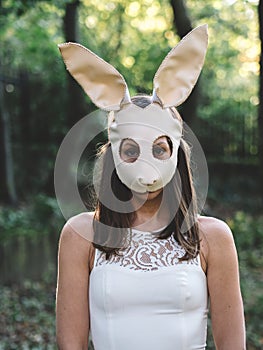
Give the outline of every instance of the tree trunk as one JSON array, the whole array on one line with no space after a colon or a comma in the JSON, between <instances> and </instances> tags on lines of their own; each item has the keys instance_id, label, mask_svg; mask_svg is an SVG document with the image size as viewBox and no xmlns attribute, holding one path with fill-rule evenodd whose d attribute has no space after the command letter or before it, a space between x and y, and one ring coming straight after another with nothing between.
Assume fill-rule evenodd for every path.
<instances>
[{"instance_id":1,"label":"tree trunk","mask_svg":"<svg viewBox=\"0 0 263 350\"><path fill-rule=\"evenodd\" d=\"M10 118L8 110L6 108L4 98L4 82L0 82L0 106L1 128L1 146L3 147L1 150L1 181L3 178L3 182L1 182L1 192L5 197L7 203L13 205L17 205L17 197L15 184L14 169L13 159L12 152L11 135L10 122Z\"/></svg>"},{"instance_id":2,"label":"tree trunk","mask_svg":"<svg viewBox=\"0 0 263 350\"><path fill-rule=\"evenodd\" d=\"M4 134L4 125L2 115L2 109L0 112L0 203L4 202L4 203L8 202L8 192L6 184L7 179L6 178L6 168L5 153ZM1 92L2 88L2 86L1 88L2 82L0 82L0 106L2 106L2 96Z\"/></svg>"},{"instance_id":3,"label":"tree trunk","mask_svg":"<svg viewBox=\"0 0 263 350\"><path fill-rule=\"evenodd\" d=\"M258 144L259 164L259 175L260 173L259 181L261 188L261 195L263 200L263 180L262 182L263 176L263 0L260 0L258 6L259 28L259 34L261 42L260 66L259 90L259 98L260 104L259 102L258 117Z\"/></svg>"},{"instance_id":4,"label":"tree trunk","mask_svg":"<svg viewBox=\"0 0 263 350\"><path fill-rule=\"evenodd\" d=\"M87 114L87 104L85 103L84 94L81 88L71 76L72 75L68 74L67 97L67 126L71 127L79 120ZM63 26L64 30L64 34L66 42L78 42L78 7L81 1L77 0L70 3L67 3L66 6Z\"/></svg>"},{"instance_id":5,"label":"tree trunk","mask_svg":"<svg viewBox=\"0 0 263 350\"><path fill-rule=\"evenodd\" d=\"M78 13L78 7L81 1L77 0L70 3L66 3L66 7L64 19L64 33L66 41L76 42L77 41L78 33L78 27L77 23Z\"/></svg>"},{"instance_id":6,"label":"tree trunk","mask_svg":"<svg viewBox=\"0 0 263 350\"><path fill-rule=\"evenodd\" d=\"M188 16L186 7L183 0L171 0L170 2L173 10L174 20L174 25L178 34L181 39L188 33L193 29L190 19ZM193 124L194 120L196 119L198 102L199 89L198 82L193 90L191 94L188 98L179 109L179 111L184 121L189 125Z\"/></svg>"},{"instance_id":7,"label":"tree trunk","mask_svg":"<svg viewBox=\"0 0 263 350\"><path fill-rule=\"evenodd\" d=\"M36 165L32 162L31 147L32 140L30 120L31 119L30 106L30 93L28 72L24 69L19 72L20 96L20 107L21 107L19 115L20 137L20 152L24 155L23 160L23 171L21 172L22 182L20 178L20 181L23 185L23 194L27 194L29 190L31 178L30 180L29 174L33 174L32 167Z\"/></svg>"},{"instance_id":8,"label":"tree trunk","mask_svg":"<svg viewBox=\"0 0 263 350\"><path fill-rule=\"evenodd\" d=\"M173 10L174 18L174 24L178 34L180 38L183 38L187 33L193 29L191 23L191 22L188 16L186 7L183 0L171 0L171 5Z\"/></svg>"}]
</instances>

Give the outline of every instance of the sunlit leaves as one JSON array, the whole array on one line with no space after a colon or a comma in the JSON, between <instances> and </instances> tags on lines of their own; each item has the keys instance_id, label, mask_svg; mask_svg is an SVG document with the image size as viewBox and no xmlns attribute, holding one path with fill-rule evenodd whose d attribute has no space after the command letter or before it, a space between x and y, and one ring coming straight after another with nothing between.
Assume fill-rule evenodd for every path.
<instances>
[{"instance_id":1,"label":"sunlit leaves","mask_svg":"<svg viewBox=\"0 0 263 350\"><path fill-rule=\"evenodd\" d=\"M122 0L109 2L105 0L99 2L95 1L84 1L80 13L81 30L80 34L82 43L115 66L116 66L125 77L133 94L139 91L146 91L150 93L152 89L152 79L158 64L168 51L170 47L174 46L178 40L173 30L172 13L170 5L168 0L162 2L154 0L140 1L130 1Z\"/></svg>"},{"instance_id":2,"label":"sunlit leaves","mask_svg":"<svg viewBox=\"0 0 263 350\"><path fill-rule=\"evenodd\" d=\"M54 77L54 71L57 66L56 58L57 54L57 50L56 41L62 41L61 17L64 12L51 3L47 2L34 2L34 6L29 7L22 15L16 16L14 12L8 13L6 17L5 27L1 34L1 42L3 49L0 55L2 60L9 61L13 69L21 68L25 68L32 73L41 75L42 79L49 78L51 83Z\"/></svg>"},{"instance_id":3,"label":"sunlit leaves","mask_svg":"<svg viewBox=\"0 0 263 350\"><path fill-rule=\"evenodd\" d=\"M215 125L219 133L224 130L228 130L228 137L233 138L231 143L235 147L239 147L243 144L244 132L246 133L247 141L252 145L247 145L247 149L251 148L249 154L255 154L255 147L256 137L252 140L250 135L255 134L258 98L257 99L258 91L259 58L260 48L258 36L258 26L256 1L244 1L226 0L222 1L202 0L199 1L199 6L196 6L196 2L192 0L187 0L186 2L190 15L194 23L198 19L209 24L209 46L204 69L202 75L202 93L203 99L199 107L199 117L209 120L210 125ZM230 147L224 151L230 153L234 150ZM233 129L230 134L231 127Z\"/></svg>"},{"instance_id":4,"label":"sunlit leaves","mask_svg":"<svg viewBox=\"0 0 263 350\"><path fill-rule=\"evenodd\" d=\"M209 26L209 47L203 72L201 76L202 96L199 101L199 117L213 121L222 119L222 113L231 120L232 114L236 114L243 113L248 126L251 120L255 120L258 102L258 84L260 43L258 37L257 0L198 0L198 7L196 0L184 0L193 27L207 22ZM79 8L79 41L117 68L125 77L131 93L144 92L151 93L153 76L162 60L172 47L179 41L173 22L173 14L169 0L139 0L135 1L121 0L81 0ZM64 67L57 49L57 44L64 41L63 34L63 17L66 3L73 0L39 1L16 1L6 0L1 2L6 15L0 17L2 25L0 31L3 48L1 61L13 68L25 67L34 74L41 76L41 81L45 81L48 86L59 81L63 84L65 76Z\"/></svg>"}]
</instances>

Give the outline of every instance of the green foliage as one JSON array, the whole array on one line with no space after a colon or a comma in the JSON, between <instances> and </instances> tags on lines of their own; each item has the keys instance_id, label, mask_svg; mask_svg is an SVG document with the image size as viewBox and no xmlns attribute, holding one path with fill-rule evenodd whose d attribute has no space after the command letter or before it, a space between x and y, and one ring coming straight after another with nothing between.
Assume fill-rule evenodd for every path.
<instances>
[{"instance_id":1,"label":"green foliage","mask_svg":"<svg viewBox=\"0 0 263 350\"><path fill-rule=\"evenodd\" d=\"M72 0L40 1L21 1L5 0L1 2L0 25L0 37L2 49L0 55L0 73L7 77L5 102L11 116L13 149L15 166L15 178L20 191L19 196L24 198L29 187L25 185L25 178L29 178L30 190L38 192L49 186L56 155L60 143L67 130L67 102L66 73L56 44L64 42L63 23L66 5ZM198 7L195 0L185 1L193 27L205 23L209 23L209 47L203 72L200 81L202 90L195 130L210 161L247 159L254 161L257 157L257 116L258 98L257 83L259 71L258 57L260 51L256 5L256 1L214 0L200 0ZM173 25L173 14L169 0L162 1L154 0L139 1L115 0L88 1L84 0L80 2L78 14L79 41L116 67L124 75L132 94L139 92L151 93L153 77L158 66L165 55L179 40ZM20 72L27 72L29 78L28 111L23 113L21 86L16 81ZM28 135L26 150L21 145L23 137L23 123L27 125ZM31 166L25 166L26 171L21 170L26 152ZM87 97L87 112L92 104ZM28 113L28 121L22 121L26 113ZM233 22L233 12L237 16Z\"/></svg>"},{"instance_id":2,"label":"green foliage","mask_svg":"<svg viewBox=\"0 0 263 350\"><path fill-rule=\"evenodd\" d=\"M233 231L239 257L240 267L240 272L241 286L244 300L247 334L247 340L251 347L251 349L262 349L263 341L263 326L262 322L263 306L263 299L262 295L263 283L263 259L262 255L263 237L263 216L255 217L248 215L243 212L237 212L232 219L228 220L228 223Z\"/></svg>"},{"instance_id":3,"label":"green foliage","mask_svg":"<svg viewBox=\"0 0 263 350\"><path fill-rule=\"evenodd\" d=\"M79 10L81 27L80 38L81 42L107 61L114 65L124 76L128 84L131 93L144 92L151 93L152 89L152 81L156 68L171 47L175 45L178 39L173 29L173 20L171 7L168 0L160 2L155 0L139 1L129 2L125 0L114 1L110 2L105 0L99 2L95 0L89 1L83 0L80 12ZM113 27L110 25L114 23Z\"/></svg>"},{"instance_id":4,"label":"green foliage","mask_svg":"<svg viewBox=\"0 0 263 350\"><path fill-rule=\"evenodd\" d=\"M55 285L41 282L34 282L25 281L22 286L13 286L12 288L5 286L0 286L0 294L1 298L0 311L1 316L0 321L1 336L0 345L0 350L6 350L29 349L40 350L44 349L51 350L56 349L55 342L55 320L54 316L55 310L54 302L55 296Z\"/></svg>"},{"instance_id":5,"label":"green foliage","mask_svg":"<svg viewBox=\"0 0 263 350\"><path fill-rule=\"evenodd\" d=\"M240 253L241 263L245 263L246 267L258 268L263 266L263 257L261 252L261 248L263 245L263 229L262 231L263 223L263 217L253 217L242 212L237 212L234 217L230 220L228 222L234 234L236 241L237 249Z\"/></svg>"},{"instance_id":6,"label":"green foliage","mask_svg":"<svg viewBox=\"0 0 263 350\"><path fill-rule=\"evenodd\" d=\"M62 11L49 2L41 2L34 2L34 6L29 6L25 12L18 17L15 11L11 11L6 15L4 25L1 29L1 42L3 49L1 52L1 59L5 65L11 65L13 69L22 67L33 74L38 75L38 79L44 80L47 85L59 79L58 72L59 62L56 58L58 49L57 48L55 42L62 39L61 21Z\"/></svg>"},{"instance_id":7,"label":"green foliage","mask_svg":"<svg viewBox=\"0 0 263 350\"><path fill-rule=\"evenodd\" d=\"M11 239L20 237L35 238L49 233L53 231L58 233L64 221L57 204L56 200L42 194L39 194L31 200L29 205L22 206L18 209L4 207L0 207L0 229L1 233L0 238L0 243L5 242Z\"/></svg>"},{"instance_id":8,"label":"green foliage","mask_svg":"<svg viewBox=\"0 0 263 350\"><path fill-rule=\"evenodd\" d=\"M4 286L0 286L0 295L1 299L0 310L0 350L15 350L19 349L24 350L57 350L55 332L56 327L55 322L55 284L53 280L37 282L26 281L21 285L13 285L12 287ZM87 350L94 350L91 342Z\"/></svg>"},{"instance_id":9,"label":"green foliage","mask_svg":"<svg viewBox=\"0 0 263 350\"><path fill-rule=\"evenodd\" d=\"M256 157L257 153L257 110L259 102L258 95L258 87L260 43L258 38L257 1L228 1L200 0L198 8L195 1L186 1L192 21L201 20L209 24L209 46L201 80L202 95L198 113L200 120L196 130L204 145L206 155L214 161L223 160L237 161L244 158L248 161ZM233 22L233 12L237 16Z\"/></svg>"}]
</instances>

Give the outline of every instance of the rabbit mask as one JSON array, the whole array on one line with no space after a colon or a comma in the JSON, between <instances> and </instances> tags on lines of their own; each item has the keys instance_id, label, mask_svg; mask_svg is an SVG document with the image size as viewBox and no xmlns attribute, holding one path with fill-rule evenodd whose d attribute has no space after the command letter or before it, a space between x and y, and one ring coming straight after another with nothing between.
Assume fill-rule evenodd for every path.
<instances>
[{"instance_id":1,"label":"rabbit mask","mask_svg":"<svg viewBox=\"0 0 263 350\"><path fill-rule=\"evenodd\" d=\"M67 68L71 74L78 82L94 103L100 108L110 112L108 129L116 171L121 181L130 189L140 193L151 192L160 189L169 183L176 171L178 150L182 134L182 123L176 115L178 113L174 108L172 113L172 107L176 107L183 103L190 94L200 74L204 61L208 43L207 25L203 25L194 29L181 40L178 45L171 50L165 58L156 73L153 82L154 88L150 104L144 108L139 107L131 101L127 85L123 77L116 69L89 50L76 43L67 43L58 45ZM169 141L170 152L169 156L163 159L154 153L155 146L160 138ZM122 158L122 147L124 141L129 142L137 152L130 162Z\"/></svg>"}]
</instances>

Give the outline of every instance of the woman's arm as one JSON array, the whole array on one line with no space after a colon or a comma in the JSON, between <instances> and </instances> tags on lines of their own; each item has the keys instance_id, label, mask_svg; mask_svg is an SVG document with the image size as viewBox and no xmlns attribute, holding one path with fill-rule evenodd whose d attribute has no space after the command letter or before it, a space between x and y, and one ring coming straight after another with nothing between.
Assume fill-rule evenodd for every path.
<instances>
[{"instance_id":1,"label":"woman's arm","mask_svg":"<svg viewBox=\"0 0 263 350\"><path fill-rule=\"evenodd\" d=\"M245 334L245 328L243 304L240 289L238 261L236 249L231 231L225 222L212 218L206 218L201 225L201 229L206 237L208 246L207 253L207 274L208 288L210 300L210 307L213 336L217 350L242 350L246 349Z\"/></svg>"},{"instance_id":2,"label":"woman's arm","mask_svg":"<svg viewBox=\"0 0 263 350\"><path fill-rule=\"evenodd\" d=\"M88 217L81 213L82 217L78 216L70 220L64 227L61 234L59 246L58 261L57 298L56 296L56 323L57 345L60 350L88 350L89 324L89 304L88 300L89 280L89 276L92 264L93 250L92 242L84 238L73 229L72 221L83 220Z\"/></svg>"}]
</instances>

